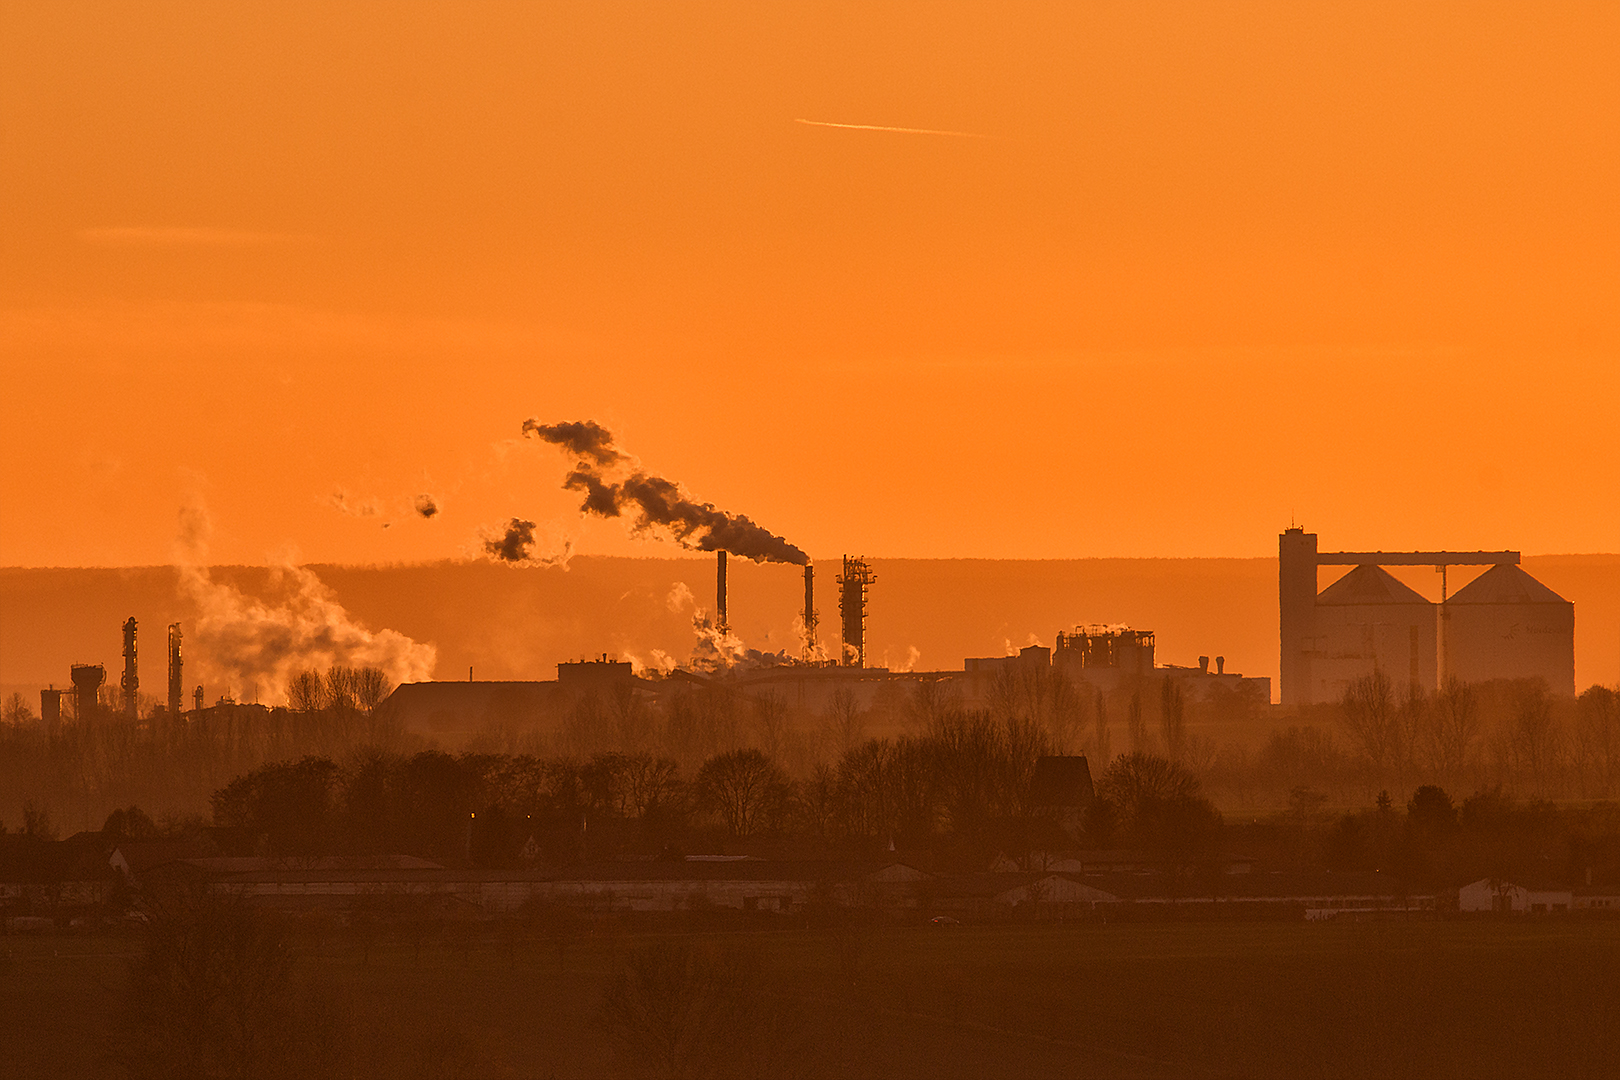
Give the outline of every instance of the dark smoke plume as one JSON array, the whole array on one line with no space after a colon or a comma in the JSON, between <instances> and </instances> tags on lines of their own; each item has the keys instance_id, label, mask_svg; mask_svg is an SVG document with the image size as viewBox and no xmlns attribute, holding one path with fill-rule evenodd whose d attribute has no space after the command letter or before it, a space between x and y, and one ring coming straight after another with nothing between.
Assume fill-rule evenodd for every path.
<instances>
[{"instance_id":1,"label":"dark smoke plume","mask_svg":"<svg viewBox=\"0 0 1620 1080\"><path fill-rule=\"evenodd\" d=\"M485 551L493 558L508 562L525 562L529 560L535 541L534 531L536 522L513 518L507 524L503 535L486 540L484 546Z\"/></svg>"},{"instance_id":2,"label":"dark smoke plume","mask_svg":"<svg viewBox=\"0 0 1620 1080\"><path fill-rule=\"evenodd\" d=\"M582 512L603 517L631 516L635 531L667 530L681 546L698 551L721 551L760 562L806 564L810 560L802 550L741 515L735 515L693 499L676 482L644 471L637 459L616 447L612 432L592 421L545 424L533 417L523 423L523 435L564 448L577 462L564 481L564 487L583 493Z\"/></svg>"},{"instance_id":3,"label":"dark smoke plume","mask_svg":"<svg viewBox=\"0 0 1620 1080\"><path fill-rule=\"evenodd\" d=\"M515 565L558 566L566 569L573 552L572 541L564 541L561 551L547 555L537 554L535 550L538 543L535 533L536 522L514 518L495 531L486 531L482 549L491 558L497 561Z\"/></svg>"},{"instance_id":4,"label":"dark smoke plume","mask_svg":"<svg viewBox=\"0 0 1620 1080\"><path fill-rule=\"evenodd\" d=\"M439 507L435 498L430 494L421 494L416 497L413 504L416 513L425 519L432 519L439 511Z\"/></svg>"}]
</instances>

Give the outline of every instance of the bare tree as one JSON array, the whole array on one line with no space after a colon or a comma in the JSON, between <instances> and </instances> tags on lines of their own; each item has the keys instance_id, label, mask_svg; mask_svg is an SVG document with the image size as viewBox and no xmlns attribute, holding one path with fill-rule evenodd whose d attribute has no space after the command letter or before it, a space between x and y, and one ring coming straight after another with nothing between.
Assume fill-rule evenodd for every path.
<instances>
[{"instance_id":1,"label":"bare tree","mask_svg":"<svg viewBox=\"0 0 1620 1080\"><path fill-rule=\"evenodd\" d=\"M341 713L354 711L358 708L357 673L355 669L340 665L334 665L328 669L323 680L326 707Z\"/></svg>"},{"instance_id":2,"label":"bare tree","mask_svg":"<svg viewBox=\"0 0 1620 1080\"><path fill-rule=\"evenodd\" d=\"M1577 738L1584 773L1592 778L1593 793L1605 797L1614 795L1620 788L1620 694L1607 687L1595 685L1582 693L1577 700L1576 726Z\"/></svg>"},{"instance_id":3,"label":"bare tree","mask_svg":"<svg viewBox=\"0 0 1620 1080\"><path fill-rule=\"evenodd\" d=\"M1355 746L1370 766L1376 782L1383 782L1394 759L1399 738L1392 682L1381 668L1375 667L1371 673L1350 681L1342 700L1342 721Z\"/></svg>"},{"instance_id":4,"label":"bare tree","mask_svg":"<svg viewBox=\"0 0 1620 1080\"><path fill-rule=\"evenodd\" d=\"M1400 695L1394 714L1395 735L1392 750L1394 768L1397 778L1408 779L1418 770L1425 745L1431 741L1431 731L1435 718L1433 703L1421 683L1408 683Z\"/></svg>"},{"instance_id":5,"label":"bare tree","mask_svg":"<svg viewBox=\"0 0 1620 1080\"><path fill-rule=\"evenodd\" d=\"M1527 681L1516 687L1513 696L1513 708L1510 744L1516 766L1521 776L1527 773L1535 793L1545 793L1557 752L1557 731L1553 716L1550 694L1544 681L1537 679Z\"/></svg>"},{"instance_id":6,"label":"bare tree","mask_svg":"<svg viewBox=\"0 0 1620 1080\"><path fill-rule=\"evenodd\" d=\"M617 738L617 747L631 753L640 753L649 749L652 741L652 717L640 692L633 682L625 681L614 685L610 695L609 710L612 726Z\"/></svg>"},{"instance_id":7,"label":"bare tree","mask_svg":"<svg viewBox=\"0 0 1620 1080\"><path fill-rule=\"evenodd\" d=\"M719 755L704 763L697 775L696 784L701 801L720 817L732 838L746 838L770 826L785 808L789 790L786 776L766 756L756 749L742 749Z\"/></svg>"},{"instance_id":8,"label":"bare tree","mask_svg":"<svg viewBox=\"0 0 1620 1080\"><path fill-rule=\"evenodd\" d=\"M353 677L353 689L356 706L367 713L371 712L392 692L393 686L386 674L381 669L371 666L365 666L354 670Z\"/></svg>"},{"instance_id":9,"label":"bare tree","mask_svg":"<svg viewBox=\"0 0 1620 1080\"><path fill-rule=\"evenodd\" d=\"M676 763L668 758L656 758L650 753L624 755L622 761L622 778L626 816L639 819L646 817L649 813L672 802L677 796L681 787Z\"/></svg>"},{"instance_id":10,"label":"bare tree","mask_svg":"<svg viewBox=\"0 0 1620 1080\"><path fill-rule=\"evenodd\" d=\"M845 687L838 687L831 696L824 717L824 725L827 737L836 756L841 758L862 741L865 733L865 719L857 699L852 691Z\"/></svg>"},{"instance_id":11,"label":"bare tree","mask_svg":"<svg viewBox=\"0 0 1620 1080\"><path fill-rule=\"evenodd\" d=\"M306 670L298 673L292 677L287 686L288 705L292 710L300 712L311 712L318 711L325 707L326 699L325 686L320 674L313 670Z\"/></svg>"},{"instance_id":12,"label":"bare tree","mask_svg":"<svg viewBox=\"0 0 1620 1080\"><path fill-rule=\"evenodd\" d=\"M21 693L14 692L6 699L3 712L0 712L0 720L13 727L31 724L37 719L31 709L28 702Z\"/></svg>"},{"instance_id":13,"label":"bare tree","mask_svg":"<svg viewBox=\"0 0 1620 1080\"><path fill-rule=\"evenodd\" d=\"M1449 784L1456 784L1465 776L1481 733L1481 720L1478 696L1473 686L1454 676L1449 676L1434 699L1433 720L1430 731L1431 763L1435 770Z\"/></svg>"},{"instance_id":14,"label":"bare tree","mask_svg":"<svg viewBox=\"0 0 1620 1080\"><path fill-rule=\"evenodd\" d=\"M1161 729L1167 756L1171 761L1181 762L1185 756L1185 702L1181 687L1174 679L1167 676L1161 682Z\"/></svg>"},{"instance_id":15,"label":"bare tree","mask_svg":"<svg viewBox=\"0 0 1620 1080\"><path fill-rule=\"evenodd\" d=\"M1127 726L1133 753L1142 754L1150 751L1150 737L1144 720L1140 688L1135 688L1129 700L1127 714Z\"/></svg>"},{"instance_id":16,"label":"bare tree","mask_svg":"<svg viewBox=\"0 0 1620 1080\"><path fill-rule=\"evenodd\" d=\"M802 823L814 838L824 844L831 842L837 830L841 808L839 794L838 774L833 767L824 763L817 763L810 777L799 785L799 795L797 802Z\"/></svg>"},{"instance_id":17,"label":"bare tree","mask_svg":"<svg viewBox=\"0 0 1620 1080\"><path fill-rule=\"evenodd\" d=\"M115 1055L133 1078L174 1078L250 1077L297 1073L294 1056L301 1033L295 1030L289 950L281 927L239 901L198 889L144 897L146 946L133 967Z\"/></svg>"},{"instance_id":18,"label":"bare tree","mask_svg":"<svg viewBox=\"0 0 1620 1080\"><path fill-rule=\"evenodd\" d=\"M941 717L960 706L960 697L950 682L941 680L922 680L916 683L905 708L907 719L913 732L921 732L931 730Z\"/></svg>"},{"instance_id":19,"label":"bare tree","mask_svg":"<svg viewBox=\"0 0 1620 1080\"><path fill-rule=\"evenodd\" d=\"M768 758L775 760L781 757L786 730L788 707L785 697L775 690L766 690L753 697L754 718L762 749Z\"/></svg>"},{"instance_id":20,"label":"bare tree","mask_svg":"<svg viewBox=\"0 0 1620 1080\"><path fill-rule=\"evenodd\" d=\"M676 940L656 940L628 954L608 986L598 1016L599 1022L640 1073L673 1079L700 1076L795 1076L804 1073L810 1049L793 1003L781 997L754 950L719 952Z\"/></svg>"},{"instance_id":21,"label":"bare tree","mask_svg":"<svg viewBox=\"0 0 1620 1080\"><path fill-rule=\"evenodd\" d=\"M1093 717L1094 725L1094 733L1092 749L1095 760L1094 767L1099 769L1107 766L1111 758L1111 734L1107 712L1107 698L1099 687L1096 692Z\"/></svg>"}]
</instances>

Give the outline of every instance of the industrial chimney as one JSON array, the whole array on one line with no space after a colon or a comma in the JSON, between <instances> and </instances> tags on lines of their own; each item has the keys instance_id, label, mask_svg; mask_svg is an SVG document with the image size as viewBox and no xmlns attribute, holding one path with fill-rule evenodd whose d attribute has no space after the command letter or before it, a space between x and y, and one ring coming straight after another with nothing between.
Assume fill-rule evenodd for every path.
<instances>
[{"instance_id":1,"label":"industrial chimney","mask_svg":"<svg viewBox=\"0 0 1620 1080\"><path fill-rule=\"evenodd\" d=\"M136 619L132 615L123 626L123 634L124 640L123 653L125 668L120 684L123 695L124 712L126 719L133 723L138 717L137 625Z\"/></svg>"},{"instance_id":2,"label":"industrial chimney","mask_svg":"<svg viewBox=\"0 0 1620 1080\"><path fill-rule=\"evenodd\" d=\"M199 711L203 709L204 705L204 687L200 684L195 688L194 695L194 708Z\"/></svg>"},{"instance_id":3,"label":"industrial chimney","mask_svg":"<svg viewBox=\"0 0 1620 1080\"><path fill-rule=\"evenodd\" d=\"M168 707L171 717L180 717L184 693L182 674L182 633L180 623L170 624L169 631Z\"/></svg>"},{"instance_id":4,"label":"industrial chimney","mask_svg":"<svg viewBox=\"0 0 1620 1080\"><path fill-rule=\"evenodd\" d=\"M717 587L716 610L716 628L722 632L729 630L727 605L727 553L724 549L717 552Z\"/></svg>"},{"instance_id":5,"label":"industrial chimney","mask_svg":"<svg viewBox=\"0 0 1620 1080\"><path fill-rule=\"evenodd\" d=\"M815 659L817 639L816 634L818 620L814 602L814 581L813 564L806 563L804 569L804 603L803 622L804 644L804 660L809 661Z\"/></svg>"}]
</instances>

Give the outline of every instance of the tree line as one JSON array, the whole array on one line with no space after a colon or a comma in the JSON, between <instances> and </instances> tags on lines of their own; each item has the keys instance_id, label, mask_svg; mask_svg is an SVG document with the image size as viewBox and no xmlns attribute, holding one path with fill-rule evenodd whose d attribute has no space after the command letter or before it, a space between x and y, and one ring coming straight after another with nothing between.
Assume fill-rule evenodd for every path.
<instances>
[{"instance_id":1,"label":"tree line","mask_svg":"<svg viewBox=\"0 0 1620 1080\"><path fill-rule=\"evenodd\" d=\"M1037 760L1051 748L1031 724L999 723L986 713L952 712L923 735L864 740L797 780L763 751L749 746L715 754L691 771L652 753L601 752L583 760L526 755L362 752L339 761L316 757L262 765L219 789L211 798L214 825L236 830L266 853L291 857L338 853L404 853L511 868L529 862L565 863L629 855L651 857L743 849L819 855L869 856L900 850L929 864L979 870L998 851L1021 853L1073 846L1052 808L1038 804L1031 784ZM1101 776L1085 825L1093 844L1128 842L1175 851L1198 851L1218 840L1221 819L1191 772L1167 759L1135 753L1119 757Z\"/></svg>"}]
</instances>

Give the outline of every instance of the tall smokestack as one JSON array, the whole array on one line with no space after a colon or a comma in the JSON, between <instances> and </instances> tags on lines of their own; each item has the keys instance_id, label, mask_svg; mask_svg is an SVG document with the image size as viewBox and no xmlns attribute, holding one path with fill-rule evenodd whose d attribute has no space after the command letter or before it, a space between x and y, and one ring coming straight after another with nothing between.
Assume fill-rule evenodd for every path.
<instances>
[{"instance_id":1,"label":"tall smokestack","mask_svg":"<svg viewBox=\"0 0 1620 1080\"><path fill-rule=\"evenodd\" d=\"M804 642L804 658L809 661L814 658L816 646L816 633L818 620L814 602L814 580L813 565L808 563L804 566L804 607L803 620Z\"/></svg>"},{"instance_id":2,"label":"tall smokestack","mask_svg":"<svg viewBox=\"0 0 1620 1080\"><path fill-rule=\"evenodd\" d=\"M722 631L728 630L727 591L727 553L724 549L717 552L717 588L716 611L716 628Z\"/></svg>"},{"instance_id":3,"label":"tall smokestack","mask_svg":"<svg viewBox=\"0 0 1620 1080\"><path fill-rule=\"evenodd\" d=\"M133 723L138 717L137 625L136 620L132 615L123 626L124 645L123 654L125 669L120 684L123 695L124 711L126 719Z\"/></svg>"},{"instance_id":4,"label":"tall smokestack","mask_svg":"<svg viewBox=\"0 0 1620 1080\"><path fill-rule=\"evenodd\" d=\"M180 717L184 693L182 673L182 633L180 623L174 623L169 628L168 708L171 717Z\"/></svg>"}]
</instances>

